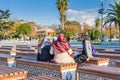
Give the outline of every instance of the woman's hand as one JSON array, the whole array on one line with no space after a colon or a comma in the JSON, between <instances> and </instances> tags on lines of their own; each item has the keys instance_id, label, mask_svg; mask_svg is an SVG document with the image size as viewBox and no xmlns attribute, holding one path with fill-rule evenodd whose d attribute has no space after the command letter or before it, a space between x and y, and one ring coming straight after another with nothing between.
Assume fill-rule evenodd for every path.
<instances>
[{"instance_id":1,"label":"woman's hand","mask_svg":"<svg viewBox=\"0 0 120 80\"><path fill-rule=\"evenodd\" d=\"M74 54L70 54L71 57L74 58Z\"/></svg>"},{"instance_id":2,"label":"woman's hand","mask_svg":"<svg viewBox=\"0 0 120 80\"><path fill-rule=\"evenodd\" d=\"M91 58L87 58L86 61L89 61L90 59Z\"/></svg>"}]
</instances>

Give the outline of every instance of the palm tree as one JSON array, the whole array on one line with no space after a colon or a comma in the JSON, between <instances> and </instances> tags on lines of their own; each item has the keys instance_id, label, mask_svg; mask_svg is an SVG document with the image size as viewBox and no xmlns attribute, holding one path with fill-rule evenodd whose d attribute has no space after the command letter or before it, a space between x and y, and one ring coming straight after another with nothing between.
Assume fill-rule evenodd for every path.
<instances>
[{"instance_id":1,"label":"palm tree","mask_svg":"<svg viewBox=\"0 0 120 80\"><path fill-rule=\"evenodd\" d=\"M118 25L119 29L119 42L120 40L120 2L116 1L117 0L114 0L114 5L110 4L109 3L110 9L107 9L106 13L107 12L108 13L106 17L105 22L104 24L108 24L109 22L110 26L113 22L117 28Z\"/></svg>"},{"instance_id":2,"label":"palm tree","mask_svg":"<svg viewBox=\"0 0 120 80\"><path fill-rule=\"evenodd\" d=\"M56 5L60 14L60 18L62 29L63 31L64 29L64 24L66 20L66 17L65 12L66 12L68 8L68 4L69 0L57 0Z\"/></svg>"},{"instance_id":3,"label":"palm tree","mask_svg":"<svg viewBox=\"0 0 120 80\"><path fill-rule=\"evenodd\" d=\"M4 11L2 10L0 10L1 16L0 14L0 19L4 19L2 20L7 19L10 17L11 13L9 13L10 11L8 9Z\"/></svg>"},{"instance_id":4,"label":"palm tree","mask_svg":"<svg viewBox=\"0 0 120 80\"><path fill-rule=\"evenodd\" d=\"M7 18L9 18L11 14L9 10L5 10L4 12L4 10L0 10L0 28L3 33L4 33L3 36L4 38L7 30L8 29L11 27L11 22L7 20L9 19Z\"/></svg>"},{"instance_id":5,"label":"palm tree","mask_svg":"<svg viewBox=\"0 0 120 80\"><path fill-rule=\"evenodd\" d=\"M8 26L7 25L9 24L8 19L10 17L11 13L9 13L10 11L9 10L5 10L4 12L4 10L0 10L0 20L1 26L3 30L7 28Z\"/></svg>"}]
</instances>

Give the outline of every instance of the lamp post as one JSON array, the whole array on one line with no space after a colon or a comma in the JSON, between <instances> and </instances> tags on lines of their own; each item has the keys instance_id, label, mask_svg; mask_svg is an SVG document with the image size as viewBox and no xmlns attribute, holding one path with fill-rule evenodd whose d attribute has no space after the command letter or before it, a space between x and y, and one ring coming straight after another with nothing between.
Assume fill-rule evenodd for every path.
<instances>
[{"instance_id":1,"label":"lamp post","mask_svg":"<svg viewBox=\"0 0 120 80\"><path fill-rule=\"evenodd\" d=\"M99 14L101 14L101 28L100 33L101 31L100 35L100 39L102 44L103 39L102 41L103 37L102 39L103 36L102 34L103 24L103 17L104 11L103 4L103 0L100 0L100 3L101 9L97 10L99 11Z\"/></svg>"}]
</instances>

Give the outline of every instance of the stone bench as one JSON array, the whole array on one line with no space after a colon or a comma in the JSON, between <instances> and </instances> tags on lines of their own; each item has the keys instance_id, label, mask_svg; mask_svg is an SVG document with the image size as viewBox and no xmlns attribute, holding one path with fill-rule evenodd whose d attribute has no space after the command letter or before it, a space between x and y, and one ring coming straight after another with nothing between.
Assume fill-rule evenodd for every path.
<instances>
[{"instance_id":1,"label":"stone bench","mask_svg":"<svg viewBox=\"0 0 120 80\"><path fill-rule=\"evenodd\" d=\"M99 51L99 53L103 53L112 54L120 54L120 51Z\"/></svg>"},{"instance_id":2,"label":"stone bench","mask_svg":"<svg viewBox=\"0 0 120 80\"><path fill-rule=\"evenodd\" d=\"M29 45L16 45L16 48L29 48L29 50L31 46Z\"/></svg>"},{"instance_id":3,"label":"stone bench","mask_svg":"<svg viewBox=\"0 0 120 80\"><path fill-rule=\"evenodd\" d=\"M37 58L37 53L33 52L28 52L16 51L16 56L19 56L23 58Z\"/></svg>"},{"instance_id":4,"label":"stone bench","mask_svg":"<svg viewBox=\"0 0 120 80\"><path fill-rule=\"evenodd\" d=\"M0 47L0 50L16 50L16 48L14 47Z\"/></svg>"},{"instance_id":5,"label":"stone bench","mask_svg":"<svg viewBox=\"0 0 120 80\"><path fill-rule=\"evenodd\" d=\"M92 57L94 58L90 58L90 60L85 62L85 63L94 64L100 66L108 66L109 62L109 58L105 58L97 57Z\"/></svg>"},{"instance_id":6,"label":"stone bench","mask_svg":"<svg viewBox=\"0 0 120 80\"><path fill-rule=\"evenodd\" d=\"M96 50L97 52L105 50L105 48L97 48Z\"/></svg>"},{"instance_id":7,"label":"stone bench","mask_svg":"<svg viewBox=\"0 0 120 80\"><path fill-rule=\"evenodd\" d=\"M80 66L93 65L104 66L108 66L109 62L109 58L99 57L93 57L92 59L91 57L89 61L85 61L85 62L81 64L77 64ZM78 51L78 53L79 53L79 52Z\"/></svg>"},{"instance_id":8,"label":"stone bench","mask_svg":"<svg viewBox=\"0 0 120 80\"><path fill-rule=\"evenodd\" d=\"M0 46L2 47L6 47L11 48L15 46Z\"/></svg>"},{"instance_id":9,"label":"stone bench","mask_svg":"<svg viewBox=\"0 0 120 80\"><path fill-rule=\"evenodd\" d=\"M12 55L16 55L16 51L12 50L0 50L0 54L7 54Z\"/></svg>"},{"instance_id":10,"label":"stone bench","mask_svg":"<svg viewBox=\"0 0 120 80\"><path fill-rule=\"evenodd\" d=\"M92 59L91 57L89 61L85 61L85 62L81 64L77 64L80 66L93 65L104 66L108 66L109 62L109 58L99 57L93 57Z\"/></svg>"},{"instance_id":11,"label":"stone bench","mask_svg":"<svg viewBox=\"0 0 120 80\"><path fill-rule=\"evenodd\" d=\"M115 51L119 51L120 53L120 49L115 49Z\"/></svg>"},{"instance_id":12,"label":"stone bench","mask_svg":"<svg viewBox=\"0 0 120 80\"><path fill-rule=\"evenodd\" d=\"M89 66L79 67L78 72L79 76L79 80L120 80L120 69L111 67L107 67L99 66L91 65L93 66Z\"/></svg>"},{"instance_id":13,"label":"stone bench","mask_svg":"<svg viewBox=\"0 0 120 80\"><path fill-rule=\"evenodd\" d=\"M66 79L66 77L70 76L68 75L72 76L72 80L76 80L76 74L77 64L75 63L61 64L53 63L36 61L21 59L17 59L16 62L16 67L22 69L26 70L27 72L28 70L28 74L29 76L38 75L42 75L43 74L48 75L59 78Z\"/></svg>"},{"instance_id":14,"label":"stone bench","mask_svg":"<svg viewBox=\"0 0 120 80\"><path fill-rule=\"evenodd\" d=\"M27 71L15 68L12 68L7 66L1 65L0 68L0 80L18 80L25 79L27 76Z\"/></svg>"},{"instance_id":15,"label":"stone bench","mask_svg":"<svg viewBox=\"0 0 120 80\"><path fill-rule=\"evenodd\" d=\"M24 45L16 45L16 47L18 50L22 49L20 50L26 51L24 49L26 49L27 52L27 50L31 50L37 52L38 48L37 46Z\"/></svg>"},{"instance_id":16,"label":"stone bench","mask_svg":"<svg viewBox=\"0 0 120 80\"><path fill-rule=\"evenodd\" d=\"M117 61L116 64L117 67L120 68L120 61Z\"/></svg>"},{"instance_id":17,"label":"stone bench","mask_svg":"<svg viewBox=\"0 0 120 80\"><path fill-rule=\"evenodd\" d=\"M37 49L38 47L39 46L34 46L32 45L30 46Z\"/></svg>"},{"instance_id":18,"label":"stone bench","mask_svg":"<svg viewBox=\"0 0 120 80\"><path fill-rule=\"evenodd\" d=\"M74 53L74 51L77 51L81 53L82 52L82 48L73 47L72 49ZM101 48L97 48L96 51L98 52L107 50L109 49Z\"/></svg>"},{"instance_id":19,"label":"stone bench","mask_svg":"<svg viewBox=\"0 0 120 80\"><path fill-rule=\"evenodd\" d=\"M96 52L108 51L112 51L111 50L110 48L96 48ZM79 51L79 48L78 49ZM81 50L81 49L80 48L80 50Z\"/></svg>"},{"instance_id":20,"label":"stone bench","mask_svg":"<svg viewBox=\"0 0 120 80\"><path fill-rule=\"evenodd\" d=\"M15 67L15 58L9 55L4 54L0 54L0 65L5 65L11 67Z\"/></svg>"},{"instance_id":21,"label":"stone bench","mask_svg":"<svg viewBox=\"0 0 120 80\"><path fill-rule=\"evenodd\" d=\"M38 46L35 46L31 45L30 48L33 49L37 49L38 51Z\"/></svg>"},{"instance_id":22,"label":"stone bench","mask_svg":"<svg viewBox=\"0 0 120 80\"><path fill-rule=\"evenodd\" d=\"M36 76L29 77L26 79L23 80L64 80L59 78L58 78L47 75L40 75Z\"/></svg>"},{"instance_id":23,"label":"stone bench","mask_svg":"<svg viewBox=\"0 0 120 80\"><path fill-rule=\"evenodd\" d=\"M16 51L20 51L31 52L36 52L37 54L38 50L37 49L33 49L25 48L16 48Z\"/></svg>"},{"instance_id":24,"label":"stone bench","mask_svg":"<svg viewBox=\"0 0 120 80\"><path fill-rule=\"evenodd\" d=\"M96 54L93 56L98 57L109 58L109 65L108 66L112 67L116 67L116 62L120 60L120 54L110 54L102 53L98 53L100 54Z\"/></svg>"}]
</instances>

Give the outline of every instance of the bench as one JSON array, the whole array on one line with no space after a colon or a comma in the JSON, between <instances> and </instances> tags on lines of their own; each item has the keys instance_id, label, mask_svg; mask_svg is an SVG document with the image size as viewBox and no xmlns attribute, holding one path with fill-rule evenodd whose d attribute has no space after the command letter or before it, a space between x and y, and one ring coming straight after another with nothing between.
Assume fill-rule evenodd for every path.
<instances>
[{"instance_id":1,"label":"bench","mask_svg":"<svg viewBox=\"0 0 120 80\"><path fill-rule=\"evenodd\" d=\"M85 63L94 64L100 66L108 66L109 62L109 58L105 58L97 57L92 57L94 58L90 58L90 60L85 62Z\"/></svg>"},{"instance_id":2,"label":"bench","mask_svg":"<svg viewBox=\"0 0 120 80\"><path fill-rule=\"evenodd\" d=\"M5 65L11 67L15 67L15 58L9 55L4 54L0 54L0 65Z\"/></svg>"},{"instance_id":3,"label":"bench","mask_svg":"<svg viewBox=\"0 0 120 80\"><path fill-rule=\"evenodd\" d=\"M21 57L24 58L37 58L37 53L33 52L26 52L16 51L16 55Z\"/></svg>"},{"instance_id":4,"label":"bench","mask_svg":"<svg viewBox=\"0 0 120 80\"><path fill-rule=\"evenodd\" d=\"M112 54L120 54L120 51L99 51L99 53L103 53Z\"/></svg>"},{"instance_id":5,"label":"bench","mask_svg":"<svg viewBox=\"0 0 120 80\"><path fill-rule=\"evenodd\" d=\"M115 51L119 51L120 53L120 49L115 49Z\"/></svg>"},{"instance_id":6,"label":"bench","mask_svg":"<svg viewBox=\"0 0 120 80\"><path fill-rule=\"evenodd\" d=\"M16 50L16 48L14 47L0 47L0 50Z\"/></svg>"},{"instance_id":7,"label":"bench","mask_svg":"<svg viewBox=\"0 0 120 80\"><path fill-rule=\"evenodd\" d=\"M59 78L58 78L47 75L40 75L36 76L29 77L26 79L23 80L64 80Z\"/></svg>"},{"instance_id":8,"label":"bench","mask_svg":"<svg viewBox=\"0 0 120 80\"><path fill-rule=\"evenodd\" d=\"M77 64L75 63L61 64L54 63L44 62L38 61L40 62L36 61L21 59L17 59L16 62L16 67L20 69L24 69L24 70L28 71L28 76L38 75L42 75L43 74L48 75L59 78L66 79L67 76L68 78L67 74L68 75L72 76L72 80L76 80L76 74Z\"/></svg>"},{"instance_id":9,"label":"bench","mask_svg":"<svg viewBox=\"0 0 120 80\"><path fill-rule=\"evenodd\" d=\"M120 68L120 61L117 61L116 64L117 67Z\"/></svg>"},{"instance_id":10,"label":"bench","mask_svg":"<svg viewBox=\"0 0 120 80\"><path fill-rule=\"evenodd\" d=\"M31 49L38 49L38 46L31 46Z\"/></svg>"},{"instance_id":11,"label":"bench","mask_svg":"<svg viewBox=\"0 0 120 80\"><path fill-rule=\"evenodd\" d=\"M79 67L78 70L79 78L78 76L79 80L120 80L120 69L111 67L107 67L99 66L91 65L93 66L89 66Z\"/></svg>"},{"instance_id":12,"label":"bench","mask_svg":"<svg viewBox=\"0 0 120 80\"><path fill-rule=\"evenodd\" d=\"M25 79L27 76L27 71L15 68L12 68L7 66L1 65L0 68L0 80L16 80L20 79L18 80Z\"/></svg>"},{"instance_id":13,"label":"bench","mask_svg":"<svg viewBox=\"0 0 120 80\"><path fill-rule=\"evenodd\" d=\"M7 54L12 55L16 55L16 51L10 50L0 50L0 54Z\"/></svg>"},{"instance_id":14,"label":"bench","mask_svg":"<svg viewBox=\"0 0 120 80\"><path fill-rule=\"evenodd\" d=\"M105 48L97 48L96 50L97 52L105 50Z\"/></svg>"},{"instance_id":15,"label":"bench","mask_svg":"<svg viewBox=\"0 0 120 80\"><path fill-rule=\"evenodd\" d=\"M82 53L82 48L72 47L73 52L78 51L78 52ZM104 51L108 50L107 51L112 49L105 48L107 49L103 48L105 49L101 48L97 48L96 50L96 54L98 52Z\"/></svg>"},{"instance_id":16,"label":"bench","mask_svg":"<svg viewBox=\"0 0 120 80\"><path fill-rule=\"evenodd\" d=\"M99 54L95 54L94 57L100 57L105 58L109 58L109 65L108 66L112 67L116 67L116 62L120 60L120 54L111 54L101 53L97 53Z\"/></svg>"},{"instance_id":17,"label":"bench","mask_svg":"<svg viewBox=\"0 0 120 80\"><path fill-rule=\"evenodd\" d=\"M14 46L2 46L0 47L5 47L12 48Z\"/></svg>"},{"instance_id":18,"label":"bench","mask_svg":"<svg viewBox=\"0 0 120 80\"><path fill-rule=\"evenodd\" d=\"M16 45L16 48L29 48L29 50L31 46L27 45Z\"/></svg>"},{"instance_id":19,"label":"bench","mask_svg":"<svg viewBox=\"0 0 120 80\"><path fill-rule=\"evenodd\" d=\"M16 51L20 51L31 52L36 52L37 54L38 50L37 49L33 49L25 48L16 48Z\"/></svg>"},{"instance_id":20,"label":"bench","mask_svg":"<svg viewBox=\"0 0 120 80\"><path fill-rule=\"evenodd\" d=\"M81 64L77 64L80 66L93 65L104 66L108 66L109 62L109 58L99 57L93 57L92 59L91 57L89 61L85 61L85 62ZM78 51L78 53L79 53L79 52Z\"/></svg>"}]
</instances>

